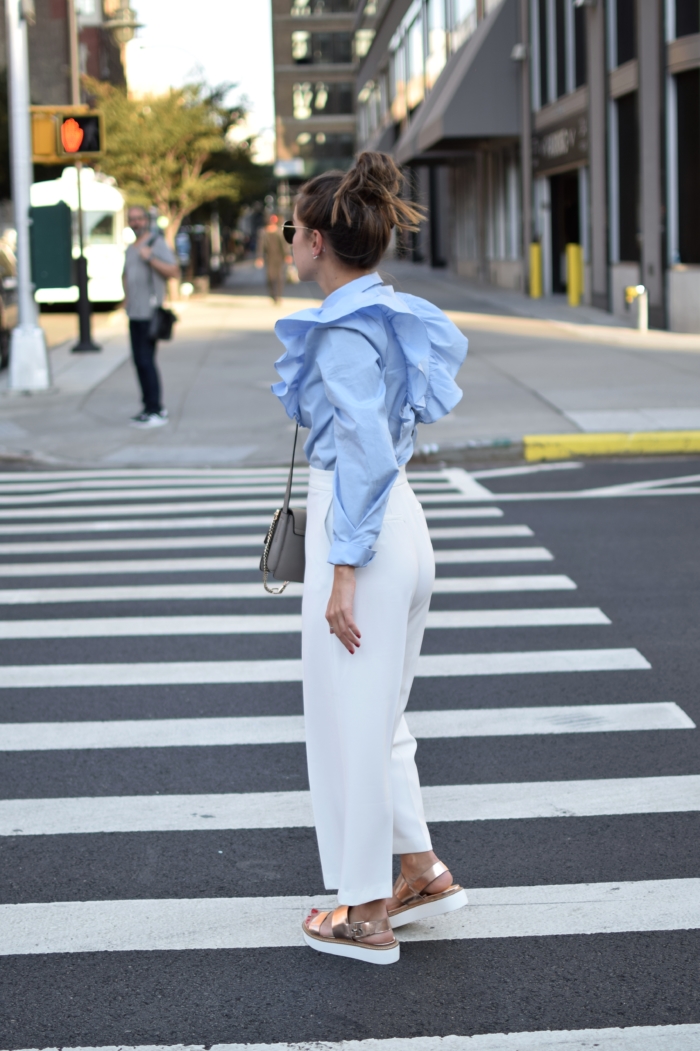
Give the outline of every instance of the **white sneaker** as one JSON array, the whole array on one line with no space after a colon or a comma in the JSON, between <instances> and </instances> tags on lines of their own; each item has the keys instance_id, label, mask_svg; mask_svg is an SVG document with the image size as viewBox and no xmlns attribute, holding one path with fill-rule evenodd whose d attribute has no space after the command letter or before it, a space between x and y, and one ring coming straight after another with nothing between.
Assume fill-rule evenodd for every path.
<instances>
[{"instance_id":1,"label":"white sneaker","mask_svg":"<svg viewBox=\"0 0 700 1051\"><path fill-rule=\"evenodd\" d=\"M132 425L141 429L149 429L163 426L168 423L167 412L161 411L160 413L142 414L132 420Z\"/></svg>"}]
</instances>

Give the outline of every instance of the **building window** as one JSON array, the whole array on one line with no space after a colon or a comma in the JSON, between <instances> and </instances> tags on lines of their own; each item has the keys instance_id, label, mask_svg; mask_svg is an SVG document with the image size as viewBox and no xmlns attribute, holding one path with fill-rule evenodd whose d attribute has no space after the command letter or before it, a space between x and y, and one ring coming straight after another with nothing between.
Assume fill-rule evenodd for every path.
<instances>
[{"instance_id":1,"label":"building window","mask_svg":"<svg viewBox=\"0 0 700 1051\"><path fill-rule=\"evenodd\" d=\"M700 32L700 4L699 0L675 0L675 34L676 38L694 34Z\"/></svg>"},{"instance_id":2,"label":"building window","mask_svg":"<svg viewBox=\"0 0 700 1051\"><path fill-rule=\"evenodd\" d=\"M425 93L423 23L422 14L413 21L408 31L406 40L407 72L407 108L410 113L423 100Z\"/></svg>"},{"instance_id":3,"label":"building window","mask_svg":"<svg viewBox=\"0 0 700 1051\"><path fill-rule=\"evenodd\" d=\"M574 81L576 89L587 83L587 57L586 34L586 8L582 6L574 7L574 33L575 37L574 48Z\"/></svg>"},{"instance_id":4,"label":"building window","mask_svg":"<svg viewBox=\"0 0 700 1051\"><path fill-rule=\"evenodd\" d=\"M694 69L676 76L677 135L678 151L678 241L680 262L686 264L700 264L700 195L697 190L700 182L700 70Z\"/></svg>"},{"instance_id":5,"label":"building window","mask_svg":"<svg viewBox=\"0 0 700 1051\"><path fill-rule=\"evenodd\" d=\"M340 133L326 133L320 132L314 135L303 133L296 138L299 148L299 155L306 160L323 161L339 161L346 160L352 157L354 153L354 139L352 134Z\"/></svg>"},{"instance_id":6,"label":"building window","mask_svg":"<svg viewBox=\"0 0 700 1051\"><path fill-rule=\"evenodd\" d=\"M350 13L354 8L354 0L293 0L290 13L294 16L308 17L314 15L322 15L330 13Z\"/></svg>"},{"instance_id":7,"label":"building window","mask_svg":"<svg viewBox=\"0 0 700 1051\"><path fill-rule=\"evenodd\" d=\"M555 0L555 25L556 47L556 97L560 98L567 93L566 76L566 15L565 8L567 0Z\"/></svg>"},{"instance_id":8,"label":"building window","mask_svg":"<svg viewBox=\"0 0 700 1051\"><path fill-rule=\"evenodd\" d=\"M549 97L548 80L548 21L547 0L538 0L539 44L539 77L540 105L544 106L550 101Z\"/></svg>"},{"instance_id":9,"label":"building window","mask_svg":"<svg viewBox=\"0 0 700 1051\"><path fill-rule=\"evenodd\" d=\"M311 116L312 112L313 96L313 89L312 84L308 82L294 84L292 93L293 107L293 115L294 119L302 120L307 119Z\"/></svg>"},{"instance_id":10,"label":"building window","mask_svg":"<svg viewBox=\"0 0 700 1051\"><path fill-rule=\"evenodd\" d=\"M349 82L328 83L324 82L301 82L293 85L293 115L295 119L305 120L313 116L324 115L336 115L351 114L353 110L353 84Z\"/></svg>"},{"instance_id":11,"label":"building window","mask_svg":"<svg viewBox=\"0 0 700 1051\"><path fill-rule=\"evenodd\" d=\"M451 0L452 29L451 36L451 51L457 50L461 45L474 31L477 21L476 0Z\"/></svg>"},{"instance_id":12,"label":"building window","mask_svg":"<svg viewBox=\"0 0 700 1051\"><path fill-rule=\"evenodd\" d=\"M332 33L311 33L307 31L293 31L292 36L292 56L295 63L300 64L327 64L352 63L352 34L346 32Z\"/></svg>"},{"instance_id":13,"label":"building window","mask_svg":"<svg viewBox=\"0 0 700 1051\"><path fill-rule=\"evenodd\" d=\"M619 260L625 262L640 261L639 228L639 142L637 100L637 93L633 92L618 99L616 103L617 113L618 184L617 191L619 220Z\"/></svg>"},{"instance_id":14,"label":"building window","mask_svg":"<svg viewBox=\"0 0 700 1051\"><path fill-rule=\"evenodd\" d=\"M368 53L371 47L375 34L375 30L364 28L356 31L354 38L354 49L356 58L360 59L365 57Z\"/></svg>"},{"instance_id":15,"label":"building window","mask_svg":"<svg viewBox=\"0 0 700 1051\"><path fill-rule=\"evenodd\" d=\"M427 0L428 53L426 63L426 85L428 89L432 87L446 63L447 53L446 15L444 0Z\"/></svg>"},{"instance_id":16,"label":"building window","mask_svg":"<svg viewBox=\"0 0 700 1051\"><path fill-rule=\"evenodd\" d=\"M637 54L636 43L636 0L616 0L616 65L619 66L635 58Z\"/></svg>"}]
</instances>

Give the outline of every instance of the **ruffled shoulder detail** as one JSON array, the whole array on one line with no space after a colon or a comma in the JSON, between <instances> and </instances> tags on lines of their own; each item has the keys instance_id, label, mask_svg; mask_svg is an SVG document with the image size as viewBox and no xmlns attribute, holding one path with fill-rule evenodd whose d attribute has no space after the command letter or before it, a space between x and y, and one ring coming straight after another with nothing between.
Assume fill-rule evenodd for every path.
<instances>
[{"instance_id":1,"label":"ruffled shoulder detail","mask_svg":"<svg viewBox=\"0 0 700 1051\"><path fill-rule=\"evenodd\" d=\"M306 309L277 322L275 332L287 351L274 365L282 380L271 387L284 406L289 417L299 420L299 385L304 373L307 334L316 327L348 327L368 335L372 322L383 318L390 326L404 356L407 367L407 402L419 422L430 423L446 415L462 399L462 392L453 380L466 356L468 341L455 325L434 305L418 297L395 292L391 286L382 286L378 275L370 275L335 293L319 307Z\"/></svg>"}]
</instances>

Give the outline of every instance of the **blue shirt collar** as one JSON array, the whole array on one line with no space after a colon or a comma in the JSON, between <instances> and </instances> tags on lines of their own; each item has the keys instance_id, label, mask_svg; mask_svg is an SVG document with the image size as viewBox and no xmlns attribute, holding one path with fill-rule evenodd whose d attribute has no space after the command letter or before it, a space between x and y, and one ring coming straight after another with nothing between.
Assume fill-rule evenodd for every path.
<instances>
[{"instance_id":1,"label":"blue shirt collar","mask_svg":"<svg viewBox=\"0 0 700 1051\"><path fill-rule=\"evenodd\" d=\"M356 279L340 287L330 294L323 302L322 307L325 308L334 305L346 296L361 293L374 286L382 283L382 279L376 271Z\"/></svg>"}]
</instances>

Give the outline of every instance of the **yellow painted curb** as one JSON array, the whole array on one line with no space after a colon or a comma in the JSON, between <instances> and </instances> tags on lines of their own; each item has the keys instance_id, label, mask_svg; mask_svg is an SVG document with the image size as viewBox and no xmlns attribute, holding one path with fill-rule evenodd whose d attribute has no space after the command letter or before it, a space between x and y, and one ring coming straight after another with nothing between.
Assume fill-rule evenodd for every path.
<instances>
[{"instance_id":1,"label":"yellow painted curb","mask_svg":"<svg viewBox=\"0 0 700 1051\"><path fill-rule=\"evenodd\" d=\"M700 453L700 430L681 431L657 431L653 432L532 435L523 437L524 456L527 461L558 460L581 456L646 455L692 453Z\"/></svg>"}]
</instances>

